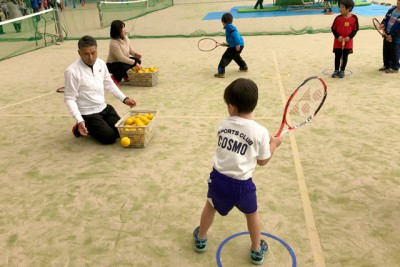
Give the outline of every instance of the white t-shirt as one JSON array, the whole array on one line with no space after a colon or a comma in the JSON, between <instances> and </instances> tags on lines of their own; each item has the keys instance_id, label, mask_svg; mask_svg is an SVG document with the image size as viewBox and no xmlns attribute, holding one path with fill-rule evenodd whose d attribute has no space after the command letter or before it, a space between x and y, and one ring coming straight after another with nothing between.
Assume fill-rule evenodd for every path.
<instances>
[{"instance_id":1,"label":"white t-shirt","mask_svg":"<svg viewBox=\"0 0 400 267\"><path fill-rule=\"evenodd\" d=\"M258 160L263 160L267 159L271 156L269 144L269 133L267 129L256 122L252 120L246 119L236 116L231 116L222 121L218 129L218 146L214 158L214 168L221 173L232 178L242 180L246 180L252 177L252 174L256 166Z\"/></svg>"}]
</instances>

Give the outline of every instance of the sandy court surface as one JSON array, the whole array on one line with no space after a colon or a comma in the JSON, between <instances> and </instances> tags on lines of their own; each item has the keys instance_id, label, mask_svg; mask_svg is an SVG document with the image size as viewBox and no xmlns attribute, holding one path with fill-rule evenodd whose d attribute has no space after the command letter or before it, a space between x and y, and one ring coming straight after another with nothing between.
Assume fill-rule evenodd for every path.
<instances>
[{"instance_id":1,"label":"sandy court surface","mask_svg":"<svg viewBox=\"0 0 400 267\"><path fill-rule=\"evenodd\" d=\"M279 125L285 99L307 76L320 75L328 83L328 97L322 110L310 125L287 136L268 167L257 167L253 177L258 188L259 210L262 221L262 230L284 240L296 254L298 266L397 266L400 261L400 231L397 225L400 214L399 192L400 176L397 125L400 118L399 104L398 75L389 75L376 71L382 64L380 38L374 30L363 30L356 35L354 53L350 55L347 69L353 73L343 79L333 79L327 75L333 68L332 37L331 33L291 36L263 36L245 37L246 46L243 55L251 70L242 74L234 63L228 66L225 80L213 77L223 49L205 53L197 50L198 38L140 39L131 42L144 57L144 66L157 65L160 69L159 84L151 88L121 86L124 93L138 101L138 109L155 109L159 111L156 134L146 149L124 149L118 143L103 147L89 138L74 138L70 131L74 122L67 112L62 95L54 91L63 84L63 69L78 58L76 41L69 41L1 62L0 123L0 266L216 266L215 254L220 243L229 236L246 230L245 217L235 209L226 217L217 216L209 234L208 251L202 255L193 252L192 231L198 225L207 190L206 180L211 169L211 160L216 144L215 134L218 124L227 114L222 95L226 86L236 78L243 77L252 79L259 85L260 99L253 118L275 133ZM249 237L245 235L236 238L226 244L221 253L222 266L251 266L248 259ZM278 241L267 238L271 250L263 266L291 266L290 254ZM109 94L106 98L122 116L129 109ZM108 40L100 40L99 57L105 59L108 52ZM214 27L219 30L219 21L213 21Z\"/></svg>"}]
</instances>

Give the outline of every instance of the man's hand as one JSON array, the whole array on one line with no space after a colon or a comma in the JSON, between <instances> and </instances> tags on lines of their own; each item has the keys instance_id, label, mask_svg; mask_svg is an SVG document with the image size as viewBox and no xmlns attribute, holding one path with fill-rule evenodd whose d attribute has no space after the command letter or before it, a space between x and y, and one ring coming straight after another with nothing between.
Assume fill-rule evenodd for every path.
<instances>
[{"instance_id":1,"label":"man's hand","mask_svg":"<svg viewBox=\"0 0 400 267\"><path fill-rule=\"evenodd\" d=\"M88 136L89 133L85 125L85 122L83 121L78 124L78 129L79 133L83 136Z\"/></svg>"},{"instance_id":2,"label":"man's hand","mask_svg":"<svg viewBox=\"0 0 400 267\"><path fill-rule=\"evenodd\" d=\"M128 98L128 99L125 100L124 103L125 104L129 106L131 107L129 108L132 108L136 106L136 101L133 99Z\"/></svg>"}]
</instances>

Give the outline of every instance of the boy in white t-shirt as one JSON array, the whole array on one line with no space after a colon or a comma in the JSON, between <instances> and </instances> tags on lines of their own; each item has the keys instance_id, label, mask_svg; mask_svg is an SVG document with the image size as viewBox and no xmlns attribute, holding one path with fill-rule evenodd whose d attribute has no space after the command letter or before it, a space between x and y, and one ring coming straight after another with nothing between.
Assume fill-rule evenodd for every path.
<instances>
[{"instance_id":1,"label":"boy in white t-shirt","mask_svg":"<svg viewBox=\"0 0 400 267\"><path fill-rule=\"evenodd\" d=\"M245 214L252 244L250 254L252 264L263 264L264 256L268 250L268 245L261 237L260 219L257 210L256 187L252 180L252 174L257 164L263 166L267 164L276 149L281 143L281 138L273 137L269 138L269 133L267 129L256 122L252 118L252 113L258 103L258 87L254 82L248 79L240 78L233 82L225 89L224 98L230 116L223 120L218 129L218 146L214 158L214 165L208 181L208 187L207 200L201 216L200 225L193 232L195 248L196 252L205 252L207 242L207 233L212 224L216 211L223 216L227 215L232 208L236 207Z\"/></svg>"}]
</instances>

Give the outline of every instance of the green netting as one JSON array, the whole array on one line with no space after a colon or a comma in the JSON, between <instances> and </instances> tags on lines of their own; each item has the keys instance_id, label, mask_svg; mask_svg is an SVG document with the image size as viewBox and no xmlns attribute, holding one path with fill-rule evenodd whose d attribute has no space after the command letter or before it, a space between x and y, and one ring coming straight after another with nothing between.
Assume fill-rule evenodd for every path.
<instances>
[{"instance_id":1,"label":"green netting","mask_svg":"<svg viewBox=\"0 0 400 267\"><path fill-rule=\"evenodd\" d=\"M59 38L56 27L55 20L55 14L53 9L44 11L3 22L0 23L0 41L1 45L0 56L0 60L2 60L47 46L48 45L57 43Z\"/></svg>"},{"instance_id":2,"label":"green netting","mask_svg":"<svg viewBox=\"0 0 400 267\"><path fill-rule=\"evenodd\" d=\"M110 26L113 20L117 19L122 21L129 20L139 17L151 12L163 9L169 7L173 5L173 0L141 0L137 1L102 1L98 3L99 16L100 22L100 26L104 28Z\"/></svg>"},{"instance_id":3,"label":"green netting","mask_svg":"<svg viewBox=\"0 0 400 267\"><path fill-rule=\"evenodd\" d=\"M144 38L183 38L210 36L224 37L224 32L221 26L220 18L221 14L235 7L246 12L254 11L261 12L254 9L254 1L214 1L208 4L207 0L197 0L193 3L186 4L189 0L175 0L155 0L128 2L118 2L118 4L98 3L94 0L62 0L62 8L58 12L60 24L56 24L54 11L41 12L21 18L21 32L16 32L12 21L1 22L5 34L0 34L0 61L8 58L56 43L60 38L56 35L60 32L62 37L66 40L77 40L87 34L99 39L110 39L109 25L116 19L124 21L129 35L131 39ZM261 17L256 20L248 19L239 20L235 18L234 23L238 23L240 31L243 36L280 35L293 35L323 33L330 33L333 18L321 15L311 16L293 16L280 18L276 17ZM359 22L360 30L373 29L370 19L359 16ZM204 19L205 15L217 13L216 19ZM57 31L56 25L61 29Z\"/></svg>"}]
</instances>

